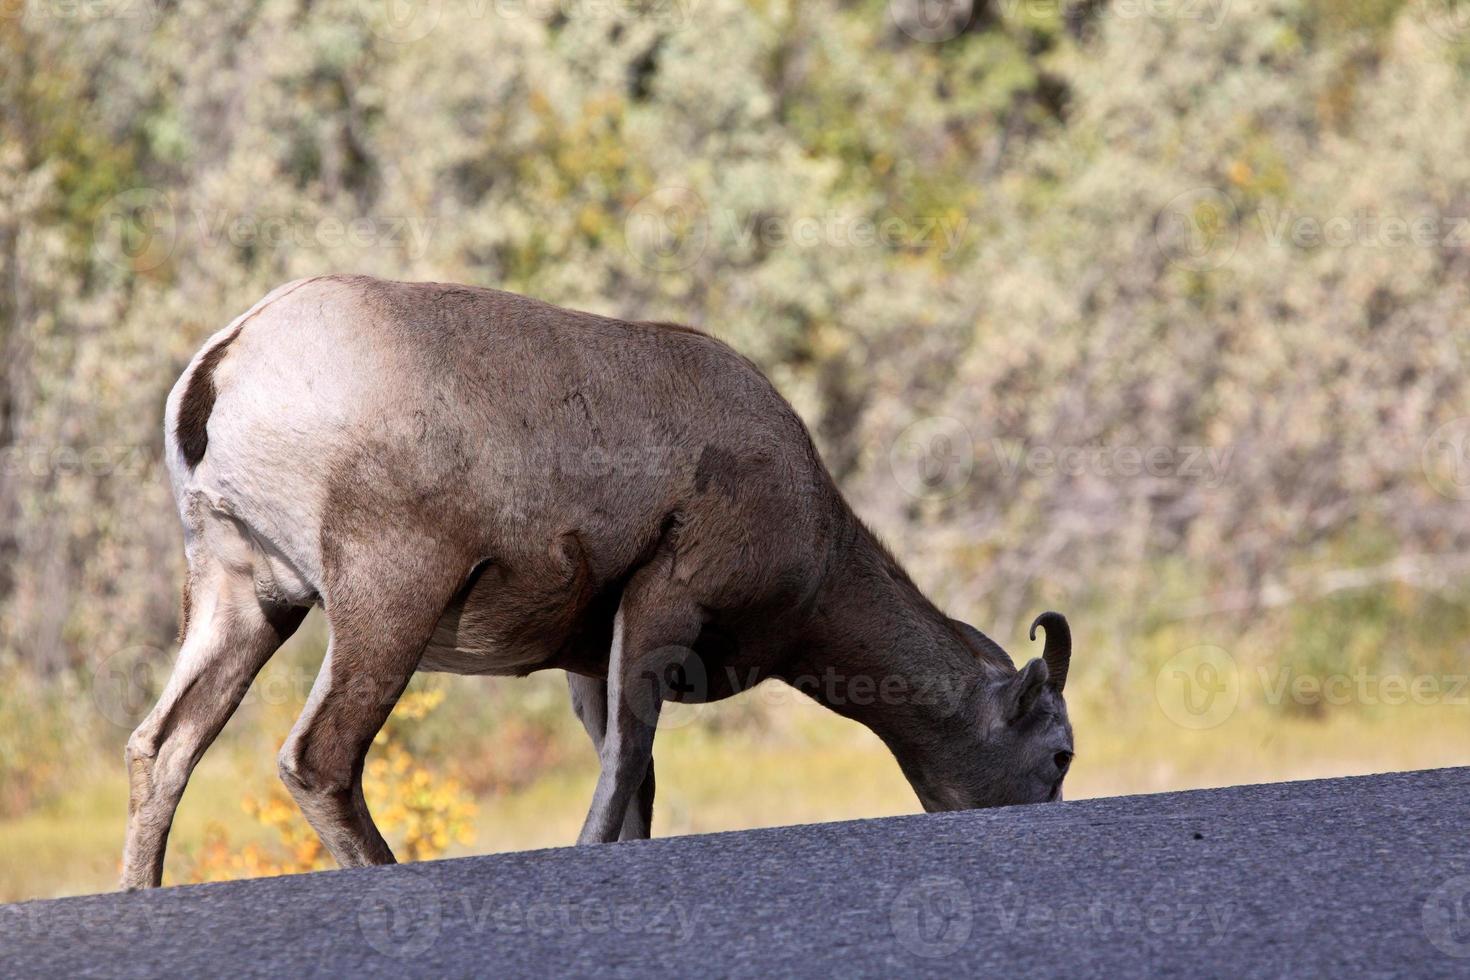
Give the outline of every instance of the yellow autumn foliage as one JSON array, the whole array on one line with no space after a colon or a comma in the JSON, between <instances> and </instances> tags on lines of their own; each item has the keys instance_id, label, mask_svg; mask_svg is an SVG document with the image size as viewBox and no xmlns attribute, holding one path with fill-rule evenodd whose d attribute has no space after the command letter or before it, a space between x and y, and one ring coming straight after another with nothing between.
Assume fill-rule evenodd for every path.
<instances>
[{"instance_id":1,"label":"yellow autumn foliage","mask_svg":"<svg viewBox=\"0 0 1470 980\"><path fill-rule=\"evenodd\" d=\"M429 860L443 855L452 842L467 846L474 842L477 805L458 779L416 761L402 742L402 721L418 722L436 710L444 700L444 690L405 693L375 742L364 772L364 793L376 821L402 861ZM237 844L219 822L209 825L203 846L190 858L182 878L192 883L309 872L331 868L335 864L283 785L275 781L263 794L247 794L242 801L244 811L270 833L268 842Z\"/></svg>"}]
</instances>

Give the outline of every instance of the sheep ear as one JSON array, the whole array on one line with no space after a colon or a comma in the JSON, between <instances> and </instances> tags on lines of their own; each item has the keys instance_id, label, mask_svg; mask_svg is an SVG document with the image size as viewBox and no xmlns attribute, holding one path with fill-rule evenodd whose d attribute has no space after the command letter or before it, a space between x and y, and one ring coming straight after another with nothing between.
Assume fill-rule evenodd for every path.
<instances>
[{"instance_id":1,"label":"sheep ear","mask_svg":"<svg viewBox=\"0 0 1470 980\"><path fill-rule=\"evenodd\" d=\"M1033 659L1008 684L1006 701L1008 721L1015 722L1026 716L1034 707L1049 677L1049 673L1046 663L1040 659Z\"/></svg>"}]
</instances>

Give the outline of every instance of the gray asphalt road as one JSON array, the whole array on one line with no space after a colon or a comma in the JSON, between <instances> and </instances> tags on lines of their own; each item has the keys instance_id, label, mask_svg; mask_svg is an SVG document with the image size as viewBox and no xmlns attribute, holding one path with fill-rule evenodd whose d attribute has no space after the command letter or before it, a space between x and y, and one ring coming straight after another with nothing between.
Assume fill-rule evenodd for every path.
<instances>
[{"instance_id":1,"label":"gray asphalt road","mask_svg":"<svg viewBox=\"0 0 1470 980\"><path fill-rule=\"evenodd\" d=\"M965 973L977 975L1375 975L1470 976L1470 768L821 825L565 849L0 907L0 972L10 976L343 975L717 974L730 975Z\"/></svg>"}]
</instances>

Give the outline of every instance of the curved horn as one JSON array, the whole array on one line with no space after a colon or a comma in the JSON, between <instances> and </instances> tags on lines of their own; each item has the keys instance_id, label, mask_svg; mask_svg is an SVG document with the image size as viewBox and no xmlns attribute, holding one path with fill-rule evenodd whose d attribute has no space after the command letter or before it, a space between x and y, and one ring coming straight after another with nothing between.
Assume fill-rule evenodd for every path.
<instances>
[{"instance_id":1,"label":"curved horn","mask_svg":"<svg viewBox=\"0 0 1470 980\"><path fill-rule=\"evenodd\" d=\"M1059 693L1063 690L1069 667L1071 652L1071 635L1069 626L1064 616L1057 612L1047 611L1039 615L1033 622L1030 628L1029 637L1033 642L1036 638L1036 631L1039 625L1045 632L1045 642L1043 659L1048 668L1051 683Z\"/></svg>"}]
</instances>

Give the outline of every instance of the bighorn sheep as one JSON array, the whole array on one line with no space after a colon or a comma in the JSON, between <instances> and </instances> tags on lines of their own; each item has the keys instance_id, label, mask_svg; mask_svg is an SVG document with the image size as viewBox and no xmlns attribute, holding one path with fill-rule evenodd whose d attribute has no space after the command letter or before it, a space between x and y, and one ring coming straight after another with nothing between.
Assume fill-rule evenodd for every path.
<instances>
[{"instance_id":1,"label":"bighorn sheep","mask_svg":"<svg viewBox=\"0 0 1470 980\"><path fill-rule=\"evenodd\" d=\"M683 326L607 319L495 290L331 275L281 286L207 342L171 391L165 414L166 460L183 526L187 568L181 652L161 699L127 742L131 794L123 873L126 888L158 886L172 817L193 767L230 716L258 671L317 604L330 624L330 646L302 715L279 754L280 775L333 856L344 867L394 861L366 808L360 780L368 747L415 670L518 676L549 667L567 671L575 709L598 747L601 770L580 843L648 836L653 802L652 743L662 700L718 700L775 676L876 732L891 750L927 811L1057 800L1074 750L1062 692L1071 650L1066 620L1045 612L1045 654L1018 672L999 645L934 607L845 503L795 412L753 364L713 337Z\"/></svg>"}]
</instances>

